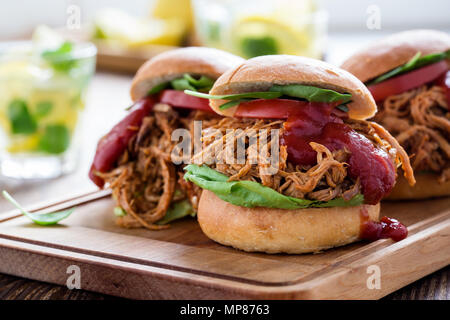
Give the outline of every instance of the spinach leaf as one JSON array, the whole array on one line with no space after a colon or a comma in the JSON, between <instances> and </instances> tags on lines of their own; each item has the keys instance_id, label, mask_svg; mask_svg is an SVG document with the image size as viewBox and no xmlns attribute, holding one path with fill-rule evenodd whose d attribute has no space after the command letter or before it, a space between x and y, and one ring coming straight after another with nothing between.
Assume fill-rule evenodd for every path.
<instances>
[{"instance_id":1,"label":"spinach leaf","mask_svg":"<svg viewBox=\"0 0 450 320\"><path fill-rule=\"evenodd\" d=\"M304 99L311 102L323 102L327 103L332 102L340 102L344 104L350 102L352 97L351 94L346 93L344 94L339 93L333 90L318 88L318 87L302 85L294 84L289 85L273 85L270 89L271 92L279 92L286 96Z\"/></svg>"},{"instance_id":2,"label":"spinach leaf","mask_svg":"<svg viewBox=\"0 0 450 320\"><path fill-rule=\"evenodd\" d=\"M156 94L167 88L169 85L169 83L165 82L166 83L162 83L155 86L148 91L147 95L151 95Z\"/></svg>"},{"instance_id":3,"label":"spinach leaf","mask_svg":"<svg viewBox=\"0 0 450 320\"><path fill-rule=\"evenodd\" d=\"M193 78L190 74L184 74L183 78L188 81L189 84L197 89L197 91L202 90L204 90L209 91L212 87L215 81L209 78L210 77L202 76L198 79Z\"/></svg>"},{"instance_id":4,"label":"spinach leaf","mask_svg":"<svg viewBox=\"0 0 450 320\"><path fill-rule=\"evenodd\" d=\"M115 216L120 217L126 216L127 214L124 209L119 206L115 206L117 207L114 207L113 212Z\"/></svg>"},{"instance_id":5,"label":"spinach leaf","mask_svg":"<svg viewBox=\"0 0 450 320\"><path fill-rule=\"evenodd\" d=\"M183 77L172 80L171 81L162 83L154 87L148 91L147 95L151 95L156 94L169 87L173 89L181 91L188 90L195 92L201 91L206 92L210 90L214 83L214 80L206 76L202 76L198 79L197 79L186 73Z\"/></svg>"},{"instance_id":6,"label":"spinach leaf","mask_svg":"<svg viewBox=\"0 0 450 320\"><path fill-rule=\"evenodd\" d=\"M66 126L59 124L52 125L46 125L43 135L40 140L39 145L40 150L49 153L54 154L58 154L64 152L69 147L70 141L70 134L69 130Z\"/></svg>"},{"instance_id":7,"label":"spinach leaf","mask_svg":"<svg viewBox=\"0 0 450 320\"><path fill-rule=\"evenodd\" d=\"M335 108L339 109L344 112L348 112L349 110L348 106L344 104L338 106Z\"/></svg>"},{"instance_id":8,"label":"spinach leaf","mask_svg":"<svg viewBox=\"0 0 450 320\"><path fill-rule=\"evenodd\" d=\"M360 193L349 201L345 201L343 198L339 198L324 202L320 201L301 199L284 195L270 188L253 181L228 181L228 177L206 166L199 166L191 164L184 168L185 172L184 179L194 183L203 189L210 190L223 200L238 206L249 207L263 207L287 209L294 209L319 207L356 206L362 204L364 199Z\"/></svg>"},{"instance_id":9,"label":"spinach leaf","mask_svg":"<svg viewBox=\"0 0 450 320\"><path fill-rule=\"evenodd\" d=\"M31 219L36 224L45 226L57 224L60 221L68 217L76 208L72 208L67 210L57 212L42 214L35 213L31 213L25 210L8 192L4 190L3 193L4 198L12 204L21 211L21 213Z\"/></svg>"},{"instance_id":10,"label":"spinach leaf","mask_svg":"<svg viewBox=\"0 0 450 320\"><path fill-rule=\"evenodd\" d=\"M442 53L438 53L421 56L421 53L419 52L405 64L398 67L378 77L373 80L368 82L367 85L371 85L376 84L391 78L417 69L424 66L438 62L445 59L450 59L450 50Z\"/></svg>"},{"instance_id":11,"label":"spinach leaf","mask_svg":"<svg viewBox=\"0 0 450 320\"><path fill-rule=\"evenodd\" d=\"M282 94L279 92L254 92L234 94L222 95L214 95L198 92L187 90L183 91L189 95L190 95L202 98L214 100L214 99L219 100L228 100L232 101L241 99L245 98L262 99L274 99L280 97Z\"/></svg>"},{"instance_id":12,"label":"spinach leaf","mask_svg":"<svg viewBox=\"0 0 450 320\"><path fill-rule=\"evenodd\" d=\"M159 225L164 225L176 220L183 218L187 216L195 217L196 214L188 200L185 200L174 203L173 202L162 219L155 223ZM118 217L122 217L127 215L126 211L118 206L114 208L114 215Z\"/></svg>"},{"instance_id":13,"label":"spinach leaf","mask_svg":"<svg viewBox=\"0 0 450 320\"><path fill-rule=\"evenodd\" d=\"M189 216L195 217L196 214L188 200L184 200L171 204L171 205L165 215L162 219L156 222L156 224L160 225L164 225L176 220Z\"/></svg>"},{"instance_id":14,"label":"spinach leaf","mask_svg":"<svg viewBox=\"0 0 450 320\"><path fill-rule=\"evenodd\" d=\"M22 100L17 99L10 102L8 106L7 114L11 125L11 130L13 134L31 134L37 131L37 124L30 113L26 102Z\"/></svg>"},{"instance_id":15,"label":"spinach leaf","mask_svg":"<svg viewBox=\"0 0 450 320\"><path fill-rule=\"evenodd\" d=\"M207 99L213 99L230 100L229 102L222 104L219 108L223 110L239 105L242 102L249 101L253 99L275 99L284 96L303 99L313 102L340 102L344 104L351 101L351 94L342 94L332 90L324 89L311 86L298 85L294 84L292 85L273 85L270 89L270 91L260 92L254 92L223 95L214 95L185 90L185 93L194 96Z\"/></svg>"},{"instance_id":16,"label":"spinach leaf","mask_svg":"<svg viewBox=\"0 0 450 320\"><path fill-rule=\"evenodd\" d=\"M251 101L255 99L247 98L242 98L244 99L233 100L223 104L219 107L219 109L224 110L230 108L231 108L240 104L241 103Z\"/></svg>"},{"instance_id":17,"label":"spinach leaf","mask_svg":"<svg viewBox=\"0 0 450 320\"><path fill-rule=\"evenodd\" d=\"M180 79L175 79L171 81L170 82L172 88L179 91L188 90L197 91L196 88L191 85L188 80L183 78L178 78Z\"/></svg>"}]
</instances>

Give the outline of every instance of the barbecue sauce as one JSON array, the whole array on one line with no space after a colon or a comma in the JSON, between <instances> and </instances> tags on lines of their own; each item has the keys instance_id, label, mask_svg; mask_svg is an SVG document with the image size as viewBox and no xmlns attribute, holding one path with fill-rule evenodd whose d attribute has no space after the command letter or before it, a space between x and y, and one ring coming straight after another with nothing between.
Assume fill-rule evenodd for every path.
<instances>
[{"instance_id":1,"label":"barbecue sauce","mask_svg":"<svg viewBox=\"0 0 450 320\"><path fill-rule=\"evenodd\" d=\"M281 138L281 143L287 146L288 160L295 165L315 165L317 154L308 143L313 142L322 144L332 151L342 149L350 151L348 163L348 175L355 180L360 177L361 188L366 204L376 204L391 191L395 183L396 175L396 169L393 162L385 151L375 147L371 141L348 126L337 116L333 112L336 104L326 104L310 103L292 113L284 124L284 132Z\"/></svg>"},{"instance_id":2,"label":"barbecue sauce","mask_svg":"<svg viewBox=\"0 0 450 320\"><path fill-rule=\"evenodd\" d=\"M155 103L155 99L148 97L138 101L133 105L129 114L121 121L112 128L110 132L101 139L98 143L95 156L89 172L90 179L100 188L104 186L104 180L100 177L96 175L96 171L101 172L106 172L112 169L120 156L126 149L130 140L136 133L136 128L140 127L144 118L151 112Z\"/></svg>"},{"instance_id":3,"label":"barbecue sauce","mask_svg":"<svg viewBox=\"0 0 450 320\"><path fill-rule=\"evenodd\" d=\"M408 236L408 231L405 225L395 219L384 216L381 218L379 222L373 221L369 219L369 215L366 208L362 208L360 212L361 219L360 230L360 238L364 240L373 241L386 238L390 238L395 241L399 241L404 239Z\"/></svg>"},{"instance_id":4,"label":"barbecue sauce","mask_svg":"<svg viewBox=\"0 0 450 320\"><path fill-rule=\"evenodd\" d=\"M439 84L444 90L446 97L448 111L450 112L450 70L449 70L440 77L439 77L437 81L436 80L438 86Z\"/></svg>"}]
</instances>

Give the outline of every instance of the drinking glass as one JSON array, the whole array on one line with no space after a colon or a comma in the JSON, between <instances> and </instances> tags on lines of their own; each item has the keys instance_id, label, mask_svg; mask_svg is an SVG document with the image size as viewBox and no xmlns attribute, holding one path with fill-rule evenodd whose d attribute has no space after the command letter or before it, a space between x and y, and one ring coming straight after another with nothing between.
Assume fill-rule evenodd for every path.
<instances>
[{"instance_id":1,"label":"drinking glass","mask_svg":"<svg viewBox=\"0 0 450 320\"><path fill-rule=\"evenodd\" d=\"M85 105L86 88L95 70L96 48L92 43L76 43L64 42L52 49L36 50L32 42L9 42L0 44L0 176L22 179L37 179L54 178L71 171L76 167L78 151L77 131L80 125L80 118Z\"/></svg>"},{"instance_id":2,"label":"drinking glass","mask_svg":"<svg viewBox=\"0 0 450 320\"><path fill-rule=\"evenodd\" d=\"M246 58L263 55L274 54L286 54L306 56L318 59L323 58L325 47L328 17L326 12L319 10L314 0L230 0L193 0L193 7L197 39L201 45L227 50Z\"/></svg>"}]
</instances>

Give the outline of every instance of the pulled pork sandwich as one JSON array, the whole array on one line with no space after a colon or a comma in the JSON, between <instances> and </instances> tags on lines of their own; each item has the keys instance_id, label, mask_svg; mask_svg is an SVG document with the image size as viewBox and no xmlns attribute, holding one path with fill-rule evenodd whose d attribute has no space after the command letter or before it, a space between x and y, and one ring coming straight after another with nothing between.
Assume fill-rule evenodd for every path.
<instances>
[{"instance_id":1,"label":"pulled pork sandwich","mask_svg":"<svg viewBox=\"0 0 450 320\"><path fill-rule=\"evenodd\" d=\"M171 152L177 142L171 141L171 135L174 130L180 128L192 130L194 120L201 120L210 125L217 123L221 119L209 106L206 100L187 95L182 91L187 89L197 92L208 92L217 78L228 69L244 60L229 53L214 49L192 47L169 51L161 54L148 61L139 69L132 83L131 94L134 105L130 107L129 114L99 141L89 175L92 181L100 187L107 186L112 189L112 194L117 204L114 213L118 216L117 223L121 226L129 228L142 227L154 230L168 227L169 222L182 217L195 214L199 197L199 188L182 179L182 166L172 163Z\"/></svg>"},{"instance_id":2,"label":"pulled pork sandwich","mask_svg":"<svg viewBox=\"0 0 450 320\"><path fill-rule=\"evenodd\" d=\"M371 240L388 237L399 241L407 235L407 228L397 221L384 216L379 223L380 200L388 194L395 185L397 166L402 165L408 180L413 184L414 178L407 154L392 136L380 125L363 120L374 115L377 109L374 100L362 82L348 72L323 62L298 56L276 55L253 58L228 71L217 80L209 94L187 91L191 95L210 99L210 106L218 113L227 117L203 130L203 150L193 156L192 163L185 168L185 179L204 189L200 199L197 218L202 229L211 240L246 251L298 253L314 252L364 239ZM239 146L243 147L247 156L243 162L224 161L230 150L236 154ZM271 138L258 140L258 146L250 142L252 134ZM235 147L212 152L221 143ZM278 130L278 139L263 129ZM254 155L255 146L264 151ZM276 153L278 161L271 159Z\"/></svg>"},{"instance_id":3,"label":"pulled pork sandwich","mask_svg":"<svg viewBox=\"0 0 450 320\"><path fill-rule=\"evenodd\" d=\"M417 183L414 187L409 186L402 177L388 198L393 199L416 199L450 195L450 74L449 70L450 54L450 36L446 33L429 30L413 30L395 34L381 40L355 54L343 63L342 68L352 73L367 85L378 105L379 112L372 119L390 131L410 156L413 169L416 173Z\"/></svg>"}]
</instances>

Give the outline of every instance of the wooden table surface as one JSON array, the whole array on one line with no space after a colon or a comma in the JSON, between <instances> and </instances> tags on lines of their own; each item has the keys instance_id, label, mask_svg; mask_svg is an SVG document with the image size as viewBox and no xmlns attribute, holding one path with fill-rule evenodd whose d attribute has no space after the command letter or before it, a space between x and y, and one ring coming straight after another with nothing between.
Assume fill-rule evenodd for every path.
<instances>
[{"instance_id":1,"label":"wooden table surface","mask_svg":"<svg viewBox=\"0 0 450 320\"><path fill-rule=\"evenodd\" d=\"M125 114L125 108L131 104L128 92L132 76L104 73L97 73L93 79L88 95L87 104L81 131L82 150L79 165L76 171L69 175L43 183L42 182L22 183L15 181L0 180L0 190L6 189L24 206L30 205L53 199L59 199L71 193L77 193L96 190L95 186L87 179L87 174L97 141L113 124ZM117 298L81 290L70 290L65 287L0 274L0 299L68 299L72 300L85 299L115 299ZM450 267L446 267L386 297L388 299L450 299ZM13 207L0 197L0 212L7 211Z\"/></svg>"}]
</instances>

